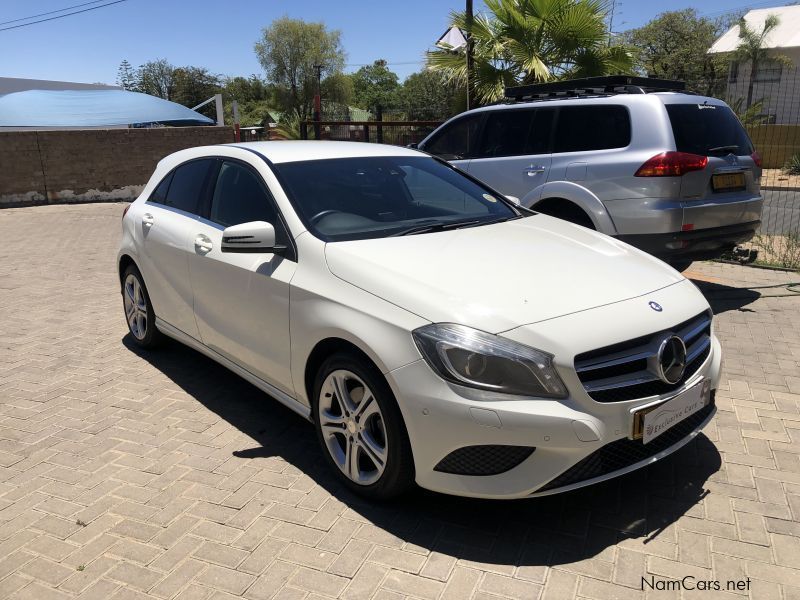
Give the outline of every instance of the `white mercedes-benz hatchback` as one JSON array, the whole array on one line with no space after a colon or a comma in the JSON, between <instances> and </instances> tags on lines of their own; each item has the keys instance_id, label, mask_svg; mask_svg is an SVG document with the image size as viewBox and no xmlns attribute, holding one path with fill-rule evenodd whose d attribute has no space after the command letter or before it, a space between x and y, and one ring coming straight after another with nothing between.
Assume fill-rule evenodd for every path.
<instances>
[{"instance_id":1,"label":"white mercedes-benz hatchback","mask_svg":"<svg viewBox=\"0 0 800 600\"><path fill-rule=\"evenodd\" d=\"M393 497L415 483L439 492L480 497L514 498L560 492L629 472L670 454L692 439L712 417L722 355L708 303L691 282L657 259L603 234L525 209L445 162L408 148L346 142L265 142L192 148L163 158L140 197L125 210L118 264L125 314L133 341L147 349L167 335L214 359L314 423L325 458L347 486L371 498Z\"/></svg>"}]
</instances>

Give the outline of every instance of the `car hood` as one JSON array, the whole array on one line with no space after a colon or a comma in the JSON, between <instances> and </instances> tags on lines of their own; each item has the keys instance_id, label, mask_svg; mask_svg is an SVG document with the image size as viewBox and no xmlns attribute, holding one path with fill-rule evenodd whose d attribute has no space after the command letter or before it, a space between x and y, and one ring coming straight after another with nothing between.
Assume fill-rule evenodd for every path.
<instances>
[{"instance_id":1,"label":"car hood","mask_svg":"<svg viewBox=\"0 0 800 600\"><path fill-rule=\"evenodd\" d=\"M679 273L660 261L614 238L544 215L537 215L492 225L416 235L326 244L326 260L332 273L345 281L433 322L455 322L493 333L640 296L684 280Z\"/></svg>"}]
</instances>

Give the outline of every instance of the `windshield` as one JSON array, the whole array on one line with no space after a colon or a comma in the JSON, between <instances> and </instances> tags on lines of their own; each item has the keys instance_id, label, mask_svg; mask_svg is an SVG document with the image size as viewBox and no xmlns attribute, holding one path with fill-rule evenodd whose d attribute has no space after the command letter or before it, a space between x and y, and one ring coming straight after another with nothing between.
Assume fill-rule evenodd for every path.
<instances>
[{"instance_id":1,"label":"windshield","mask_svg":"<svg viewBox=\"0 0 800 600\"><path fill-rule=\"evenodd\" d=\"M672 125L677 151L707 156L724 156L730 154L741 156L752 154L753 148L748 136L737 117L728 107L721 105L713 105L705 104L667 104L666 108Z\"/></svg>"},{"instance_id":2,"label":"windshield","mask_svg":"<svg viewBox=\"0 0 800 600\"><path fill-rule=\"evenodd\" d=\"M432 158L411 156L407 157L367 157L332 159L283 163L274 166L295 209L310 231L326 242L385 237L476 226L518 217L519 213L494 193Z\"/></svg>"}]
</instances>

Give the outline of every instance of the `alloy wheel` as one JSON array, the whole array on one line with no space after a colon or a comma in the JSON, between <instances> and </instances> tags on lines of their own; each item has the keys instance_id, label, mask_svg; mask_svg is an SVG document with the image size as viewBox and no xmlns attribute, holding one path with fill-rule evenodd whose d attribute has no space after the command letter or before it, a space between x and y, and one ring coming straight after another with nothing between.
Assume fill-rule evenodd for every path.
<instances>
[{"instance_id":1,"label":"alloy wheel","mask_svg":"<svg viewBox=\"0 0 800 600\"><path fill-rule=\"evenodd\" d=\"M126 277L124 285L124 306L127 320L131 333L140 341L144 339L147 333L148 321L148 308L142 285L134 274L130 273Z\"/></svg>"},{"instance_id":2,"label":"alloy wheel","mask_svg":"<svg viewBox=\"0 0 800 600\"><path fill-rule=\"evenodd\" d=\"M321 386L317 412L323 439L330 455L343 474L355 483L366 486L377 482L385 470L388 454L386 427L380 406L373 393L361 378L351 371L339 369L331 372Z\"/></svg>"}]
</instances>

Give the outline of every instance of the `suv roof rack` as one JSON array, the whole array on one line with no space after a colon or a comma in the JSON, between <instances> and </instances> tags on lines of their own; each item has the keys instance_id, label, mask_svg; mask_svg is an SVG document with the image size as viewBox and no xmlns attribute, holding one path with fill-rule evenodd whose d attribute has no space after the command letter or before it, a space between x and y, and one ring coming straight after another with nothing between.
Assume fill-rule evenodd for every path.
<instances>
[{"instance_id":1,"label":"suv roof rack","mask_svg":"<svg viewBox=\"0 0 800 600\"><path fill-rule=\"evenodd\" d=\"M519 101L552 98L557 97L571 97L595 95L636 94L670 91L685 91L685 83L681 81L621 75L613 75L558 81L554 82L511 87L505 88L505 98L514 101Z\"/></svg>"}]
</instances>

